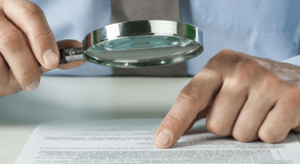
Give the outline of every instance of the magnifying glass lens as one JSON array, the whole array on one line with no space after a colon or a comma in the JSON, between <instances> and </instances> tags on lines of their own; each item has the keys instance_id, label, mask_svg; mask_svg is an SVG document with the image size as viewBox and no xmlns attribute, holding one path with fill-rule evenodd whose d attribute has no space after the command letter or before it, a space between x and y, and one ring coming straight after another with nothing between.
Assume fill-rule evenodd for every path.
<instances>
[{"instance_id":1,"label":"magnifying glass lens","mask_svg":"<svg viewBox=\"0 0 300 164\"><path fill-rule=\"evenodd\" d=\"M133 37L123 38L107 42L108 43L104 43L104 49L109 50L107 51L116 50L127 50L131 49L148 48L153 48L169 46L175 46L181 44L181 40L180 39L175 37L161 36L140 36L138 37Z\"/></svg>"},{"instance_id":2,"label":"magnifying glass lens","mask_svg":"<svg viewBox=\"0 0 300 164\"><path fill-rule=\"evenodd\" d=\"M187 60L202 53L203 49L202 45L195 41L181 37L171 36L145 35L140 36L135 36L125 37L107 41L101 42L89 48L86 52L86 58L88 61L103 65L112 66L123 67L136 67L155 66L168 64L172 64Z\"/></svg>"}]
</instances>

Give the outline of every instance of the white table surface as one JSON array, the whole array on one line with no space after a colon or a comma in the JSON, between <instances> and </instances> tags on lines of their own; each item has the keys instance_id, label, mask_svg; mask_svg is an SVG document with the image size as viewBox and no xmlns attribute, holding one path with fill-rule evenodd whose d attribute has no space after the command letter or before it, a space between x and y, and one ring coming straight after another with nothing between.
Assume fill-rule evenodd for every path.
<instances>
[{"instance_id":1,"label":"white table surface","mask_svg":"<svg viewBox=\"0 0 300 164\"><path fill-rule=\"evenodd\" d=\"M163 118L169 110L181 90L192 78L128 78L106 77L93 78L71 77L43 77L38 89L32 92L22 91L16 94L0 98L0 164L13 164L18 156L28 138L33 131L37 124L47 121L60 120L80 120L103 119L132 118Z\"/></svg>"}]
</instances>

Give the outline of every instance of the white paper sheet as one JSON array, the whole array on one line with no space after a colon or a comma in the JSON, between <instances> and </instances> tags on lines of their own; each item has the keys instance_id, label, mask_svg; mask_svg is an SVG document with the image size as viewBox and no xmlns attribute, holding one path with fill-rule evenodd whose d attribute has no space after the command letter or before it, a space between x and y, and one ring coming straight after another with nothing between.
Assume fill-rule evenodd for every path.
<instances>
[{"instance_id":1,"label":"white paper sheet","mask_svg":"<svg viewBox=\"0 0 300 164\"><path fill-rule=\"evenodd\" d=\"M300 164L300 145L294 134L291 133L283 143L277 144L269 144L259 141L248 143L242 143L229 137L219 137L208 132L203 121L198 122L196 126L190 131L182 137L174 147L169 149L156 149L153 143L153 137L156 130L162 119L126 119L124 120L112 120L90 121L73 123L55 122L39 125L29 139L17 160L15 164L79 164L122 163L220 163L237 163Z\"/></svg>"}]
</instances>

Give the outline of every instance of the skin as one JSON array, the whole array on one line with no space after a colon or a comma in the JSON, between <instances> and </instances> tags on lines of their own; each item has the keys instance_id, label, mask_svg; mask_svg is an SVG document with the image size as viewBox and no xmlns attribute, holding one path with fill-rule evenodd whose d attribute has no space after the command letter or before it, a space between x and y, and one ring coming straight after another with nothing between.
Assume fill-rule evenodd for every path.
<instances>
[{"instance_id":1,"label":"skin","mask_svg":"<svg viewBox=\"0 0 300 164\"><path fill-rule=\"evenodd\" d=\"M286 63L282 63L266 59L249 56L243 53L230 50L222 50L206 64L206 65L189 83L181 92L175 102L171 109L158 128L154 140L156 147L161 148L167 148L172 147L183 134L186 131L198 120L202 118L206 118L206 125L208 130L213 133L220 136L232 136L236 139L242 142L248 142L260 139L268 143L275 143L282 142L291 130L295 132L300 132L300 68Z\"/></svg>"},{"instance_id":2,"label":"skin","mask_svg":"<svg viewBox=\"0 0 300 164\"><path fill-rule=\"evenodd\" d=\"M223 50L208 62L204 69L199 72L180 93L173 106L159 127L153 141L158 148L168 148L173 146L182 135L186 131L198 120L202 118L207 118L207 129L216 135L225 136L232 136L236 139L243 142L248 142L256 140L259 138L265 142L272 143L282 142L290 131L300 132L300 68L289 64L277 62L271 60L253 57L242 53L229 50ZM56 43L54 36L41 9L37 5L25 0L0 0L0 97L16 93L21 90L31 91L37 88L42 74L54 68L69 69L82 65L85 61L70 62L64 65L58 66L58 47L64 47L69 48L81 46L81 43L73 40L67 40ZM41 67L37 66L40 62Z\"/></svg>"},{"instance_id":3,"label":"skin","mask_svg":"<svg viewBox=\"0 0 300 164\"><path fill-rule=\"evenodd\" d=\"M63 69L71 69L83 64L85 61L68 62L70 63L58 67L59 59L59 55L58 47L64 46L68 48L81 46L81 43L73 40L67 40L56 43L54 36L41 9L37 5L25 0L0 0L0 97L16 93L22 90L33 91L38 87L40 80L42 74L57 67ZM41 67L37 64L40 63Z\"/></svg>"}]
</instances>

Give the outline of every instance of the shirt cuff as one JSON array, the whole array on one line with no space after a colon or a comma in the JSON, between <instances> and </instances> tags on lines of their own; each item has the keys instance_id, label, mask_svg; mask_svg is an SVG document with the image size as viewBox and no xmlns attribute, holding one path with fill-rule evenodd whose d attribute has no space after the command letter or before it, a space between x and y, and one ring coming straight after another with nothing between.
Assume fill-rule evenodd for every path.
<instances>
[{"instance_id":1,"label":"shirt cuff","mask_svg":"<svg viewBox=\"0 0 300 164\"><path fill-rule=\"evenodd\" d=\"M289 58L287 59L282 61L282 62L292 64L300 67L300 55L298 55L291 58Z\"/></svg>"}]
</instances>

